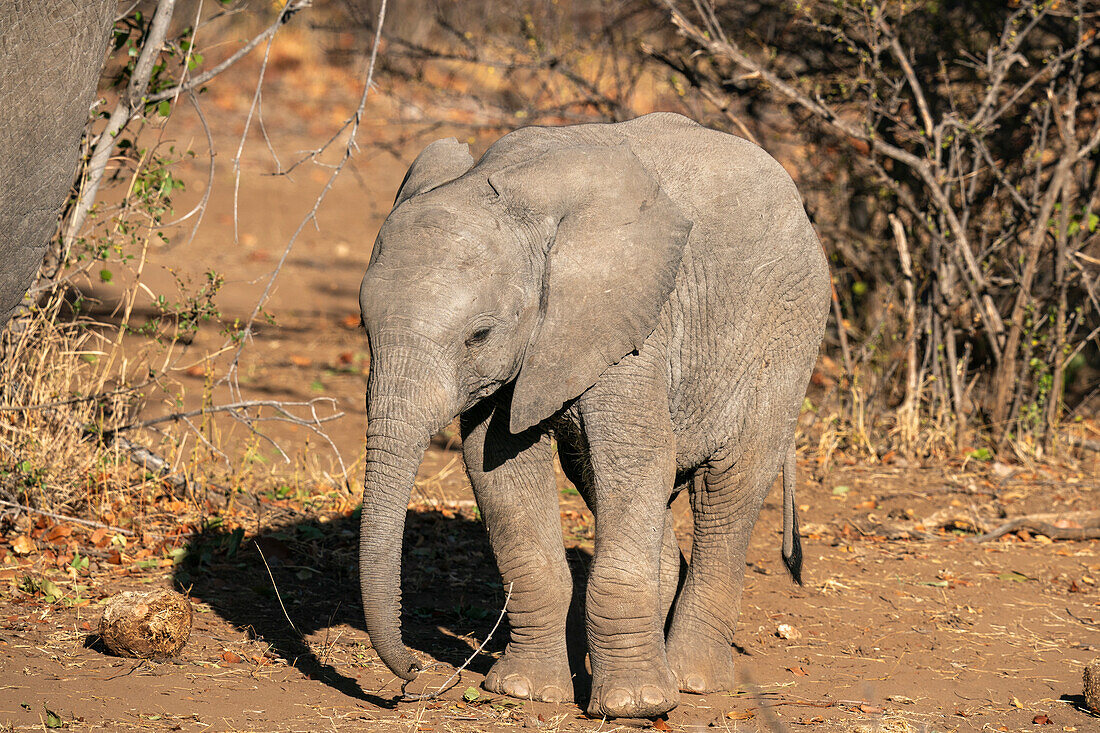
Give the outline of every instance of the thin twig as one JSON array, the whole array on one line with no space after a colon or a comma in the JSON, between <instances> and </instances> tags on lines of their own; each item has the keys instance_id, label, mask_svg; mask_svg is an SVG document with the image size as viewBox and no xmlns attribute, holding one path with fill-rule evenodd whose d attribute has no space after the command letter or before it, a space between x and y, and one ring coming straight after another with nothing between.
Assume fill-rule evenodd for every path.
<instances>
[{"instance_id":1,"label":"thin twig","mask_svg":"<svg viewBox=\"0 0 1100 733\"><path fill-rule=\"evenodd\" d=\"M189 92L197 89L238 62L263 41L273 36L279 29L294 13L311 6L313 0L291 0L286 5L275 21L262 32L253 38L236 52L219 64L205 72L194 76L187 82L151 95L146 98L148 104L175 97L184 92Z\"/></svg>"},{"instance_id":2,"label":"thin twig","mask_svg":"<svg viewBox=\"0 0 1100 733\"><path fill-rule=\"evenodd\" d=\"M154 67L164 45L176 0L160 0L126 90L120 96L105 128L98 139L88 165L87 181L75 206L63 239L60 261L64 262L95 201L108 163L118 141L118 136L128 123L136 110L140 108L148 87Z\"/></svg>"},{"instance_id":3,"label":"thin twig","mask_svg":"<svg viewBox=\"0 0 1100 733\"><path fill-rule=\"evenodd\" d=\"M254 544L266 568L278 601L284 615L290 626L293 630L300 638L304 639L304 635L299 630L291 619L288 613L274 578L270 567L258 542L253 541Z\"/></svg>"},{"instance_id":4,"label":"thin twig","mask_svg":"<svg viewBox=\"0 0 1100 733\"><path fill-rule=\"evenodd\" d=\"M227 412L240 415L241 411L251 408L269 407L279 413L283 420L305 424L318 424L335 420L343 416L342 412L329 416L322 417L313 412L313 421L307 421L292 414L286 409L293 407L306 407L313 408L317 402L326 402L335 405L336 399L327 397L320 397L304 402L292 402L268 400L250 400L173 413L139 422L115 427L103 432L111 434L150 427L161 423L177 421L192 417ZM257 421L266 421L262 418L246 418Z\"/></svg>"},{"instance_id":5,"label":"thin twig","mask_svg":"<svg viewBox=\"0 0 1100 733\"><path fill-rule=\"evenodd\" d=\"M402 687L402 701L418 701L433 700L453 687L452 680L457 684L460 680L461 673L484 648L496 631L505 616L508 604L510 600L514 584L510 582L501 611L495 623L483 641L478 645L461 666L457 668L451 676L433 693L407 693L406 688L412 680L405 681Z\"/></svg>"}]
</instances>

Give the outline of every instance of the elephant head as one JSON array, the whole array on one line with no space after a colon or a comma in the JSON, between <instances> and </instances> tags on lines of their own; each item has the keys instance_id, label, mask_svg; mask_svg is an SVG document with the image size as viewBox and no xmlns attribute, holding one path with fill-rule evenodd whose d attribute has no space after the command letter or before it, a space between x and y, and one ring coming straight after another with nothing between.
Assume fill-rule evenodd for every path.
<instances>
[{"instance_id":1,"label":"elephant head","mask_svg":"<svg viewBox=\"0 0 1100 733\"><path fill-rule=\"evenodd\" d=\"M361 530L360 575L367 629L379 657L399 677L413 680L420 666L400 641L400 559L405 514L416 471L431 435L468 408L511 384L510 428L515 434L533 427L588 389L608 366L641 347L656 326L673 286L691 225L627 146L556 146L512 162L500 149L507 136L475 167L467 147L451 139L431 144L415 161L378 236L359 296L372 356L367 388L368 418L365 487Z\"/></svg>"}]
</instances>

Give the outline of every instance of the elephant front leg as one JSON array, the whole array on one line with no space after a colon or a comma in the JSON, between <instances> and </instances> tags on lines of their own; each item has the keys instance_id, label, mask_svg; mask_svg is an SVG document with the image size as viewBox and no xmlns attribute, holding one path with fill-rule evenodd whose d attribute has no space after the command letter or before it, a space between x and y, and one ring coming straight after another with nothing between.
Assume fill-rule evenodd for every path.
<instances>
[{"instance_id":1,"label":"elephant front leg","mask_svg":"<svg viewBox=\"0 0 1100 733\"><path fill-rule=\"evenodd\" d=\"M566 619L572 593L572 579L565 559L550 438L530 431L513 436L508 429L507 413L495 419L492 406L462 416L464 457L481 514L487 526L491 546L506 587L512 585L507 612L512 635L503 657L495 663L483 682L486 690L519 698L548 702L572 701L573 689L566 648Z\"/></svg>"},{"instance_id":2,"label":"elephant front leg","mask_svg":"<svg viewBox=\"0 0 1100 733\"><path fill-rule=\"evenodd\" d=\"M672 555L665 551L667 504L675 474L674 444L664 391L659 389L624 401L621 390L606 390L599 386L582 398L581 412L592 471L592 498L596 520L595 554L589 577L586 598L586 620L593 686L588 707L589 715L617 717L652 717L668 711L678 704L677 682L665 656L664 623L669 591L662 592L662 555ZM664 585L674 582L668 573Z\"/></svg>"}]
</instances>

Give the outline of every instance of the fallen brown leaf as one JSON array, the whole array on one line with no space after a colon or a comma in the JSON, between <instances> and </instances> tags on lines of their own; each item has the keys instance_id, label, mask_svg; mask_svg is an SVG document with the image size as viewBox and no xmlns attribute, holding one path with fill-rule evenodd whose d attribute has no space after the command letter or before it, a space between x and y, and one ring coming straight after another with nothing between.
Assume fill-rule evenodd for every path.
<instances>
[{"instance_id":1,"label":"fallen brown leaf","mask_svg":"<svg viewBox=\"0 0 1100 733\"><path fill-rule=\"evenodd\" d=\"M312 365L312 359L308 357L296 354L289 357L292 364L301 367L308 367Z\"/></svg>"},{"instance_id":2,"label":"fallen brown leaf","mask_svg":"<svg viewBox=\"0 0 1100 733\"><path fill-rule=\"evenodd\" d=\"M791 672L797 676L808 676L809 673L800 666L786 668Z\"/></svg>"},{"instance_id":3,"label":"fallen brown leaf","mask_svg":"<svg viewBox=\"0 0 1100 733\"><path fill-rule=\"evenodd\" d=\"M662 731L671 731L674 729L662 718L658 718L653 722L652 726L654 729Z\"/></svg>"},{"instance_id":4,"label":"fallen brown leaf","mask_svg":"<svg viewBox=\"0 0 1100 733\"><path fill-rule=\"evenodd\" d=\"M12 550L18 555L24 555L32 553L37 549L36 545L32 539L26 535L19 535L11 543Z\"/></svg>"},{"instance_id":5,"label":"fallen brown leaf","mask_svg":"<svg viewBox=\"0 0 1100 733\"><path fill-rule=\"evenodd\" d=\"M741 711L737 710L731 711L726 714L726 718L733 720L745 720L755 718L755 711L751 709Z\"/></svg>"},{"instance_id":6,"label":"fallen brown leaf","mask_svg":"<svg viewBox=\"0 0 1100 733\"><path fill-rule=\"evenodd\" d=\"M230 650L225 650L221 655L222 660L228 663L234 664L242 662L242 657Z\"/></svg>"},{"instance_id":7,"label":"fallen brown leaf","mask_svg":"<svg viewBox=\"0 0 1100 733\"><path fill-rule=\"evenodd\" d=\"M1035 716L1033 720L1033 724L1044 725L1053 725L1053 721L1045 714L1040 714Z\"/></svg>"}]
</instances>

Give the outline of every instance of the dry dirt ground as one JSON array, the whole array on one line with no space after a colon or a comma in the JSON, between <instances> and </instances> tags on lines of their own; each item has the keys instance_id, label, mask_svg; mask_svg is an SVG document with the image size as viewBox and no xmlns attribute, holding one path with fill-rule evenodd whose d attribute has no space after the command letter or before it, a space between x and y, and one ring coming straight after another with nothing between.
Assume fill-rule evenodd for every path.
<instances>
[{"instance_id":1,"label":"dry dirt ground","mask_svg":"<svg viewBox=\"0 0 1100 733\"><path fill-rule=\"evenodd\" d=\"M230 489L206 483L182 498L161 490L146 497L141 517L91 511L87 519L123 524L131 535L35 516L18 517L0 541L0 723L12 729L243 731L499 731L524 727L549 731L678 730L948 731L1023 730L1100 731L1100 718L1083 709L1081 677L1084 663L1100 655L1100 541L1056 541L1024 531L979 544L974 534L1022 513L1093 510L1100 505L1095 462L1047 468L956 460L933 466L890 460L873 464L799 465L806 583L797 588L781 570L779 498L772 494L753 537L737 646L738 688L731 693L686 696L665 721L604 721L585 718L582 707L514 701L477 688L508 635L503 623L451 689L432 702L402 702L399 684L373 654L362 626L355 573L356 495L326 486L321 472L334 470L326 448L300 428L274 426L273 433L296 463L286 469L269 443L254 443L237 427L219 435L236 459L250 450L251 480ZM407 113L383 90L368 107L359 153L290 254L269 307L277 325L264 327L242 355L241 385L246 398L300 399L329 395L345 415L329 427L353 477L361 467L365 343L356 326L358 284L378 226L419 143L404 139L427 126L394 121ZM416 486L405 541L405 640L423 657L443 664L410 686L415 691L436 689L485 637L497 620L505 598L451 435L433 442ZM263 140L253 133L243 156L237 240L233 241L233 159L250 98L246 80L212 87L204 106L215 133L215 184L204 223L194 240L152 253L152 285L172 283L170 269L192 279L213 268L228 278L219 303L222 324L247 316L292 234L330 172L307 164L288 177L262 176L274 168ZM277 45L265 98L267 130L285 166L301 150L315 147L347 116L358 94L354 70L309 66L308 43L290 34ZM155 662L110 657L93 635L104 598L120 590L175 586L190 594L196 614L191 639L178 659ZM165 139L200 152L182 171L190 187L177 208L185 211L205 190L205 137L192 112L182 109L164 130ZM592 518L569 485L561 478L563 537L579 580L592 557ZM193 405L225 362L199 358L223 339L215 322L203 328L176 373ZM472 137L476 155L493 137L455 124L426 135ZM690 521L681 500L678 509L680 536L689 552ZM104 287L98 294L108 312L117 293ZM578 664L578 690L584 695L583 664Z\"/></svg>"}]
</instances>

